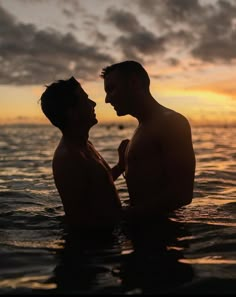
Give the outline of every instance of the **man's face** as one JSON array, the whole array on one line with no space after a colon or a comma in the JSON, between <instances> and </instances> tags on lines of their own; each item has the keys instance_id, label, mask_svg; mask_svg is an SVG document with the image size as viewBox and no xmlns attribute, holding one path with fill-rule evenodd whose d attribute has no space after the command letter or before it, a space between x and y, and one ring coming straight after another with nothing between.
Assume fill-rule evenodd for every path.
<instances>
[{"instance_id":1,"label":"man's face","mask_svg":"<svg viewBox=\"0 0 236 297\"><path fill-rule=\"evenodd\" d=\"M98 122L96 118L95 109L96 104L93 100L89 99L88 95L79 84L76 90L76 94L78 97L78 102L75 108L77 110L76 114L79 122L80 124L84 124L89 126L93 126L94 125Z\"/></svg>"},{"instance_id":2,"label":"man's face","mask_svg":"<svg viewBox=\"0 0 236 297\"><path fill-rule=\"evenodd\" d=\"M116 70L113 70L112 72L107 75L104 79L104 88L106 93L105 102L111 104L119 117L120 116L126 115L130 113L131 93L130 91L129 84L126 78L122 77L122 74Z\"/></svg>"}]
</instances>

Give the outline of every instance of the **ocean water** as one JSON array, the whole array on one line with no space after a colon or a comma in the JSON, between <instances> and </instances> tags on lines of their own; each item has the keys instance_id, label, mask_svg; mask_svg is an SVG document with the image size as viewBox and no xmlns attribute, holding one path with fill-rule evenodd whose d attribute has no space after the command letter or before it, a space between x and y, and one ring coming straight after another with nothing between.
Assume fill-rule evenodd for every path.
<instances>
[{"instance_id":1,"label":"ocean water","mask_svg":"<svg viewBox=\"0 0 236 297\"><path fill-rule=\"evenodd\" d=\"M179 210L168 220L137 230L132 230L121 226L116 228L112 234L71 234L65 229L63 208L52 178L51 163L52 155L60 137L59 130L48 125L1 125L0 130L0 294L156 294L236 294L236 127L192 127L193 143L197 159L194 198L191 204ZM116 125L103 125L99 124L91 129L90 137L96 147L112 167L117 161L117 147L121 140L132 135L134 126L126 126L122 129ZM116 182L117 187L124 206L128 204L128 196L124 178L120 177Z\"/></svg>"}]
</instances>

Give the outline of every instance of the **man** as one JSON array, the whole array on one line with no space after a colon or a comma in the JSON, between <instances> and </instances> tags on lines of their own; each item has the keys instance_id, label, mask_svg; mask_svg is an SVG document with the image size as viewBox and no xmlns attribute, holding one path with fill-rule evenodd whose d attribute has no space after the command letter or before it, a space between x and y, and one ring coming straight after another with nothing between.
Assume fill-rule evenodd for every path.
<instances>
[{"instance_id":1,"label":"man","mask_svg":"<svg viewBox=\"0 0 236 297\"><path fill-rule=\"evenodd\" d=\"M52 164L54 180L62 201L64 207L66 220L69 225L78 227L84 229L111 228L118 222L121 208L121 204L113 180L117 178L120 173L120 169L123 165L119 162L112 170L109 166L96 150L93 145L89 140L89 129L98 122L94 110L96 103L90 99L77 80L73 76L68 80L60 80L49 85L41 96L41 107L43 112L53 125L60 129L62 136L60 141L55 151Z\"/></svg>"},{"instance_id":2,"label":"man","mask_svg":"<svg viewBox=\"0 0 236 297\"><path fill-rule=\"evenodd\" d=\"M184 116L174 111L159 104L153 97L150 92L150 79L145 69L137 61L125 61L107 67L102 70L101 76L104 80L104 87L106 94L105 102L111 104L114 108L118 116L129 115L135 117L138 121L138 126L133 135L129 143L126 139L123 143L128 144L124 156L126 165L125 170L126 181L130 198L130 207L127 214L131 220L139 219L142 217L148 218L164 215L183 206L191 203L193 194L195 167L195 156L192 143L191 129L188 121Z\"/></svg>"}]
</instances>

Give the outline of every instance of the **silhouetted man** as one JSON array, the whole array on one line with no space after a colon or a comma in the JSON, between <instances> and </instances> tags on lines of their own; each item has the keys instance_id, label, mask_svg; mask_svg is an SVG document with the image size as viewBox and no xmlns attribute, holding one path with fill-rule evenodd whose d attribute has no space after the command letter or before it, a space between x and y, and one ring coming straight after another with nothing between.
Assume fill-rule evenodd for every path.
<instances>
[{"instance_id":1,"label":"silhouetted man","mask_svg":"<svg viewBox=\"0 0 236 297\"><path fill-rule=\"evenodd\" d=\"M44 113L54 126L60 129L62 136L60 141L55 151L52 164L54 180L63 204L67 223L71 226L75 226L83 229L112 228L118 221L120 217L121 205L114 182L119 174L121 165L119 162L112 170L109 166L96 150L93 145L89 140L89 129L98 122L94 110L96 103L90 99L79 83L75 78L72 77L68 80L60 80L49 85L41 96L41 107Z\"/></svg>"},{"instance_id":2,"label":"silhouetted man","mask_svg":"<svg viewBox=\"0 0 236 297\"><path fill-rule=\"evenodd\" d=\"M149 218L164 215L183 206L191 203L193 195L195 168L195 156L192 143L191 129L188 120L181 114L163 106L157 102L150 92L150 79L145 69L138 62L132 61L125 61L107 67L102 70L101 76L104 80L104 87L106 94L105 102L111 104L114 108L118 116L129 115L135 117L138 121L138 126L133 135L130 141L126 140L122 143L127 145L124 156L125 162L125 172L131 207L127 210L127 216L132 220L143 218Z\"/></svg>"}]
</instances>

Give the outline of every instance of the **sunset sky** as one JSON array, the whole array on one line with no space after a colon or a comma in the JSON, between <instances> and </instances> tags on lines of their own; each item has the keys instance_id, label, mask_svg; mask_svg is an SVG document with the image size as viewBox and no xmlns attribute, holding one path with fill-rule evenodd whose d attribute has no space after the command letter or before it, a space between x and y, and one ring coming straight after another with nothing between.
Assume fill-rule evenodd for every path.
<instances>
[{"instance_id":1,"label":"sunset sky","mask_svg":"<svg viewBox=\"0 0 236 297\"><path fill-rule=\"evenodd\" d=\"M46 85L57 79L67 79L73 75L79 80L91 99L97 102L96 114L99 121L124 121L132 119L128 116L118 118L110 105L104 102L103 80L99 76L101 69L107 65L125 60L135 60L141 62L151 76L151 92L158 102L183 114L193 123L236 123L236 1L232 0L121 0L0 0L0 123L11 122L48 122L42 113L38 101Z\"/></svg>"}]
</instances>

